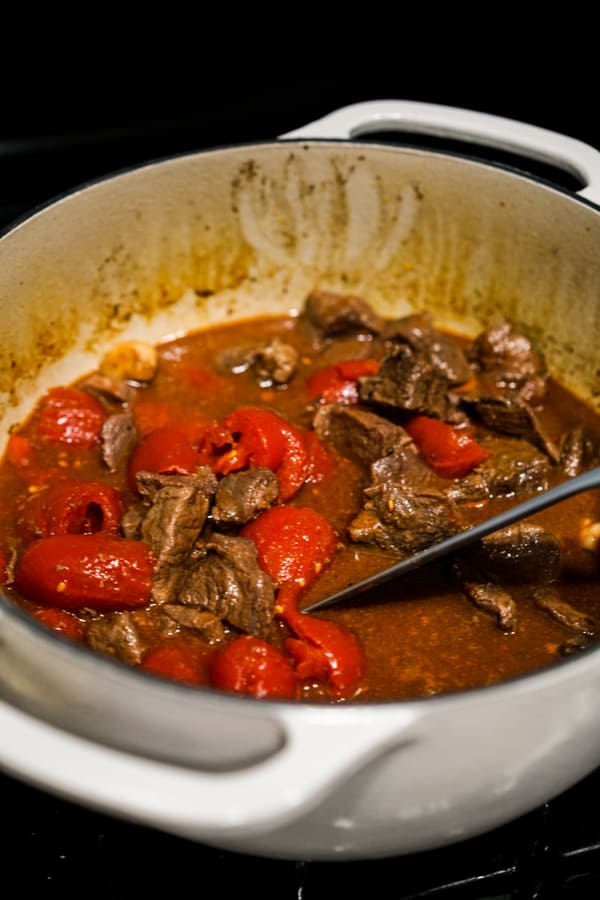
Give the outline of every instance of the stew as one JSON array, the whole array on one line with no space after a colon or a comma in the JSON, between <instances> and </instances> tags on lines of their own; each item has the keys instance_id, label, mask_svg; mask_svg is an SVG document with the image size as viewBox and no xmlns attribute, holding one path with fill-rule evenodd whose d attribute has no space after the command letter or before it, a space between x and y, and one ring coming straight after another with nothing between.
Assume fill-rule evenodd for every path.
<instances>
[{"instance_id":1,"label":"stew","mask_svg":"<svg viewBox=\"0 0 600 900\"><path fill-rule=\"evenodd\" d=\"M450 559L431 565L350 604L305 614L302 607L599 462L600 418L550 376L541 350L512 324L500 320L469 341L438 329L427 312L384 320L364 298L314 290L299 314L223 324L153 346L136 340L115 344L93 371L72 384L53 387L39 399L30 417L11 432L0 466L0 493L4 514L0 529L0 562L4 593L45 627L153 676L259 697L332 702L414 698L487 685L543 667L596 641L600 616L597 545L600 538L600 495L593 490L493 535Z\"/></svg>"}]
</instances>

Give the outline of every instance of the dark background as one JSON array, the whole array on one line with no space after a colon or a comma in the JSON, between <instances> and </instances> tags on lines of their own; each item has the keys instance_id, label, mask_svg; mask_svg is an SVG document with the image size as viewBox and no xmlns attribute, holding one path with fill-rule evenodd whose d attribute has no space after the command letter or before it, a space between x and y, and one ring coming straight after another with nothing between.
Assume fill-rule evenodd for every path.
<instances>
[{"instance_id":1,"label":"dark background","mask_svg":"<svg viewBox=\"0 0 600 900\"><path fill-rule=\"evenodd\" d=\"M490 6L462 17L453 9L408 12L400 5L279 6L267 13L256 6L208 8L192 4L88 4L66 8L0 3L0 227L70 187L125 166L188 150L273 138L346 104L365 100L393 98L428 101L495 113L568 134L600 148L596 64L587 41L587 21L571 8L571 19L551 21L551 12L527 25L522 11ZM0 848L4 896L117 900L205 895L212 880L222 896L312 900L323 898L465 898L509 900L600 897L600 828L596 816L600 779L596 772L575 788L512 824L464 844L411 857L361 863L313 864L303 861L265 861L222 852L91 812L0 774L0 803L4 832Z\"/></svg>"}]
</instances>

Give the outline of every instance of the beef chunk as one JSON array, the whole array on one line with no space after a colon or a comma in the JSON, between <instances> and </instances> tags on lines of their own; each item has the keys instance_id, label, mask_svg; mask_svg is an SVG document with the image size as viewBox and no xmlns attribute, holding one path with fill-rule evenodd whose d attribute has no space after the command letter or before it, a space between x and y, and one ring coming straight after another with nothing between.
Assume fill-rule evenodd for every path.
<instances>
[{"instance_id":1,"label":"beef chunk","mask_svg":"<svg viewBox=\"0 0 600 900\"><path fill-rule=\"evenodd\" d=\"M553 462L557 462L559 458L559 451L557 446L545 430L538 417L528 402L517 396L509 396L498 394L486 394L480 395L472 393L461 398L474 411L483 424L491 430L512 436L524 438L545 452Z\"/></svg>"},{"instance_id":2,"label":"beef chunk","mask_svg":"<svg viewBox=\"0 0 600 900\"><path fill-rule=\"evenodd\" d=\"M166 603L161 606L161 610L164 615L169 617L178 625L197 632L206 641L210 643L220 642L225 637L225 630L221 620L212 612L182 605L178 603Z\"/></svg>"},{"instance_id":3,"label":"beef chunk","mask_svg":"<svg viewBox=\"0 0 600 900\"><path fill-rule=\"evenodd\" d=\"M233 473L226 476L219 482L216 493L215 504L212 509L212 521L220 525L243 524L253 519L261 512L269 508L277 500L279 493L279 484L277 476L270 469L263 467L257 467L244 472Z\"/></svg>"},{"instance_id":4,"label":"beef chunk","mask_svg":"<svg viewBox=\"0 0 600 900\"><path fill-rule=\"evenodd\" d=\"M355 333L363 333L380 334L384 328L384 321L373 309L368 302L357 296L339 294L327 291L314 291L307 298L305 302L304 313L310 322L326 337L330 337L342 334Z\"/></svg>"},{"instance_id":5,"label":"beef chunk","mask_svg":"<svg viewBox=\"0 0 600 900\"><path fill-rule=\"evenodd\" d=\"M238 374L251 369L255 372L258 382L265 387L275 384L284 384L289 382L297 371L298 357L298 352L292 345L284 343L280 338L275 337L265 345L252 345L230 349L219 357L219 367Z\"/></svg>"},{"instance_id":6,"label":"beef chunk","mask_svg":"<svg viewBox=\"0 0 600 900\"><path fill-rule=\"evenodd\" d=\"M201 467L195 475L160 475L141 471L137 476L138 489L147 508L139 526L139 535L151 548L157 560L153 582L152 599L159 603L170 600L186 567L194 545L204 526L217 485L216 477L209 467Z\"/></svg>"},{"instance_id":7,"label":"beef chunk","mask_svg":"<svg viewBox=\"0 0 600 900\"><path fill-rule=\"evenodd\" d=\"M465 354L454 338L435 329L430 313L422 312L387 323L382 336L393 342L405 342L417 353L427 358L435 369L440 372L451 386L460 385L470 380L473 374Z\"/></svg>"},{"instance_id":8,"label":"beef chunk","mask_svg":"<svg viewBox=\"0 0 600 900\"><path fill-rule=\"evenodd\" d=\"M508 322L502 322L488 328L475 339L467 350L467 357L478 371L486 374L500 390L515 392L525 399L534 403L539 402L545 394L548 373L543 355L526 336L517 332Z\"/></svg>"},{"instance_id":9,"label":"beef chunk","mask_svg":"<svg viewBox=\"0 0 600 900\"><path fill-rule=\"evenodd\" d=\"M397 441L388 454L374 461L370 467L371 481L372 486L395 482L402 485L408 490L427 493L444 492L447 485L447 481L438 477L425 462L414 444L409 441Z\"/></svg>"},{"instance_id":10,"label":"beef chunk","mask_svg":"<svg viewBox=\"0 0 600 900\"><path fill-rule=\"evenodd\" d=\"M209 540L199 542L184 578L178 587L177 601L180 605L208 611L241 631L263 638L268 638L273 623L275 590L271 578L259 567L255 544L247 538L231 537L215 533Z\"/></svg>"},{"instance_id":11,"label":"beef chunk","mask_svg":"<svg viewBox=\"0 0 600 900\"><path fill-rule=\"evenodd\" d=\"M587 649L594 643L590 636L584 636L580 634L576 634L566 640L559 646L557 651L558 655L564 657L569 656Z\"/></svg>"},{"instance_id":12,"label":"beef chunk","mask_svg":"<svg viewBox=\"0 0 600 900\"><path fill-rule=\"evenodd\" d=\"M599 464L600 456L596 443L581 424L562 435L559 444L559 465L567 476L574 477Z\"/></svg>"},{"instance_id":13,"label":"beef chunk","mask_svg":"<svg viewBox=\"0 0 600 900\"><path fill-rule=\"evenodd\" d=\"M417 552L459 531L459 524L453 508L444 495L435 491L418 493L410 490L402 483L389 482L371 486L365 490L366 501L363 508L349 525L349 536L355 542L375 545L385 549L408 555Z\"/></svg>"},{"instance_id":14,"label":"beef chunk","mask_svg":"<svg viewBox=\"0 0 600 900\"><path fill-rule=\"evenodd\" d=\"M501 629L506 632L514 632L517 624L517 615L515 602L508 592L499 584L490 579L482 572L462 559L457 557L453 562L453 570L467 598L478 608L495 616Z\"/></svg>"},{"instance_id":15,"label":"beef chunk","mask_svg":"<svg viewBox=\"0 0 600 900\"><path fill-rule=\"evenodd\" d=\"M359 398L364 402L403 411L426 414L444 419L448 416L450 407L449 386L446 376L423 355L414 351L407 345L401 344L382 360L381 367L376 374L358 379L358 388Z\"/></svg>"},{"instance_id":16,"label":"beef chunk","mask_svg":"<svg viewBox=\"0 0 600 900\"><path fill-rule=\"evenodd\" d=\"M147 647L147 638L152 636L155 628L167 637L168 631L163 629L159 618L149 609L117 612L102 615L89 621L86 628L85 641L92 648L108 654L121 661L136 665L141 662Z\"/></svg>"},{"instance_id":17,"label":"beef chunk","mask_svg":"<svg viewBox=\"0 0 600 900\"><path fill-rule=\"evenodd\" d=\"M78 383L80 389L92 394L106 403L123 405L131 401L136 392L136 388L128 382L122 379L117 379L101 373L94 373Z\"/></svg>"},{"instance_id":18,"label":"beef chunk","mask_svg":"<svg viewBox=\"0 0 600 900\"><path fill-rule=\"evenodd\" d=\"M453 481L448 488L448 496L457 503L488 499L528 495L537 491L547 489L550 464L546 455L539 452L529 442L511 438L485 437L480 442L482 446L491 451L490 456L468 475Z\"/></svg>"},{"instance_id":19,"label":"beef chunk","mask_svg":"<svg viewBox=\"0 0 600 900\"><path fill-rule=\"evenodd\" d=\"M561 546L555 535L540 526L528 523L518 523L487 536L468 552L468 558L491 576L504 582L533 583L556 581L559 577L561 564Z\"/></svg>"},{"instance_id":20,"label":"beef chunk","mask_svg":"<svg viewBox=\"0 0 600 900\"><path fill-rule=\"evenodd\" d=\"M537 607L545 611L554 619L569 628L581 634L590 636L595 633L595 624L592 618L588 615L579 611L561 597L555 585L539 585L533 592L533 600Z\"/></svg>"},{"instance_id":21,"label":"beef chunk","mask_svg":"<svg viewBox=\"0 0 600 900\"><path fill-rule=\"evenodd\" d=\"M313 420L314 429L320 439L333 445L340 454L365 466L391 452L396 444L404 444L411 443L411 439L403 428L376 414L343 404L325 404L318 409Z\"/></svg>"},{"instance_id":22,"label":"beef chunk","mask_svg":"<svg viewBox=\"0 0 600 900\"><path fill-rule=\"evenodd\" d=\"M101 449L103 461L111 472L115 472L128 458L138 439L139 435L133 416L128 412L122 412L108 416L101 429Z\"/></svg>"}]
</instances>

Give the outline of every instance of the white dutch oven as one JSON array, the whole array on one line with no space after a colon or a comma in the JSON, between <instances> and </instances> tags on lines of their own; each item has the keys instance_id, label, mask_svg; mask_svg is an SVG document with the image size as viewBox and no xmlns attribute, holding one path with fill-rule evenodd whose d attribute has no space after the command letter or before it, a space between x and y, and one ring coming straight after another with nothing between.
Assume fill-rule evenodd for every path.
<instances>
[{"instance_id":1,"label":"white dutch oven","mask_svg":"<svg viewBox=\"0 0 600 900\"><path fill-rule=\"evenodd\" d=\"M93 369L105 346L124 337L159 339L222 320L297 309L314 286L363 294L383 313L397 315L428 307L439 324L472 336L498 310L543 342L551 372L590 403L599 397L600 232L600 154L585 144L535 127L467 111L410 102L384 101L347 107L275 142L214 150L153 163L92 184L34 213L0 240L0 301L3 335L0 351L0 386L4 436L42 390ZM90 807L219 847L267 856L303 859L352 859L408 853L464 839L517 817L574 784L600 764L600 649L588 651L547 670L489 688L419 701L329 706L257 701L173 684L140 673L58 638L0 598L0 766L16 777ZM349 141L374 130L405 129L472 140L554 163L578 176L585 188L575 195L506 168L451 154Z\"/></svg>"}]
</instances>

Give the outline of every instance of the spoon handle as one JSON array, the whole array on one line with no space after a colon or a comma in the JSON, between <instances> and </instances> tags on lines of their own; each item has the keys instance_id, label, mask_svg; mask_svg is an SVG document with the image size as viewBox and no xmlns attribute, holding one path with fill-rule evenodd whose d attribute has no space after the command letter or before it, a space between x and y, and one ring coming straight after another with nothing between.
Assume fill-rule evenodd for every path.
<instances>
[{"instance_id":1,"label":"spoon handle","mask_svg":"<svg viewBox=\"0 0 600 900\"><path fill-rule=\"evenodd\" d=\"M539 493L514 507L425 549L363 580L356 582L329 596L317 601L302 609L303 613L312 612L351 598L429 563L455 552L492 533L579 493L600 487L600 467L595 467L587 472L569 479L550 489Z\"/></svg>"}]
</instances>

